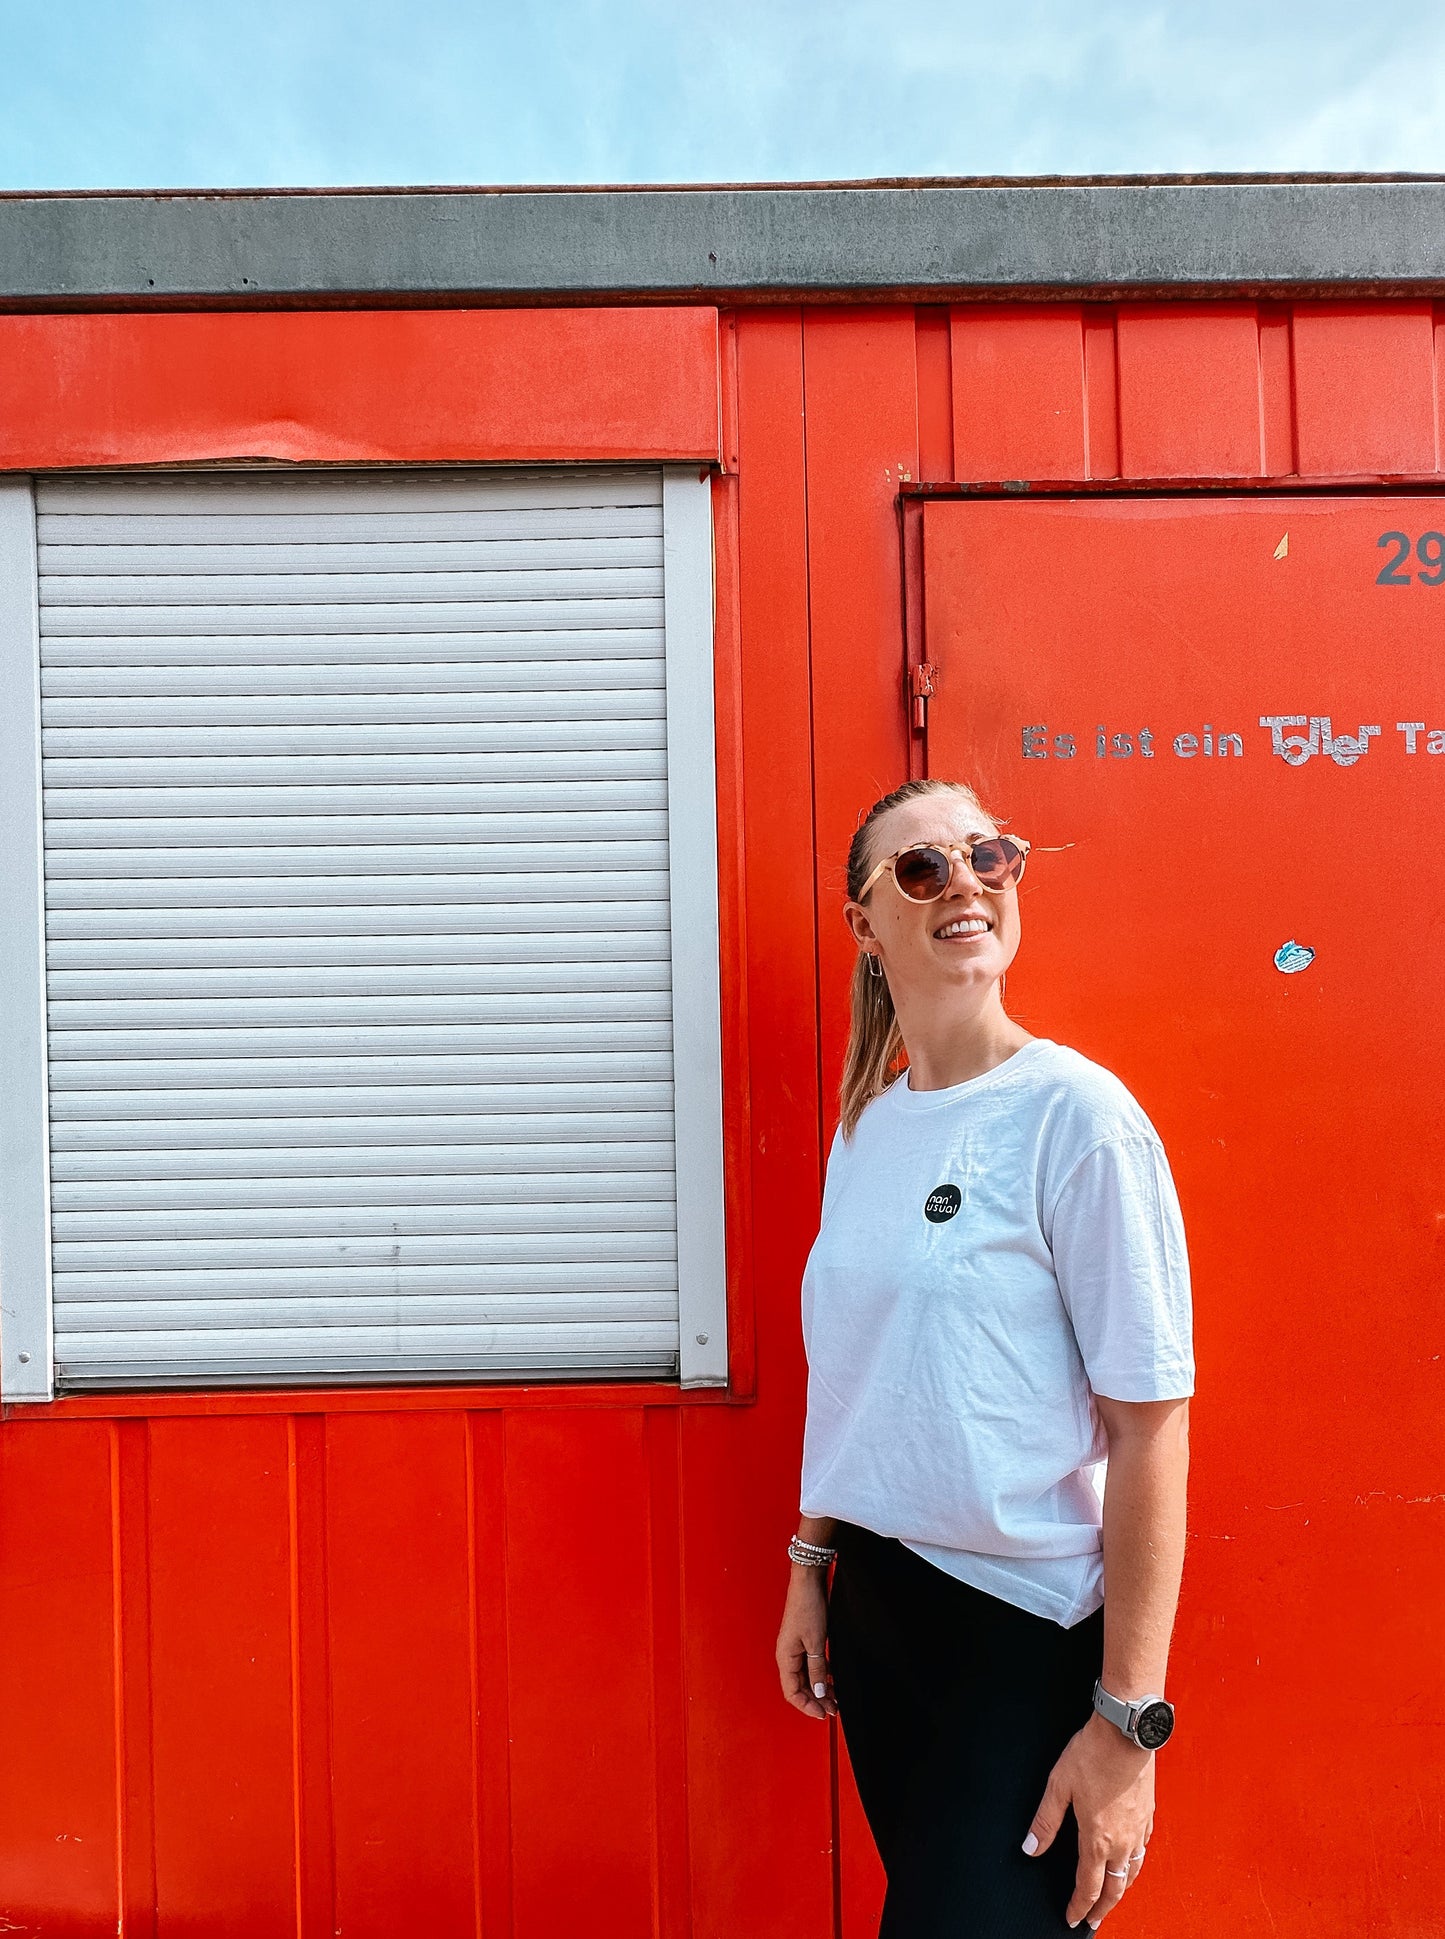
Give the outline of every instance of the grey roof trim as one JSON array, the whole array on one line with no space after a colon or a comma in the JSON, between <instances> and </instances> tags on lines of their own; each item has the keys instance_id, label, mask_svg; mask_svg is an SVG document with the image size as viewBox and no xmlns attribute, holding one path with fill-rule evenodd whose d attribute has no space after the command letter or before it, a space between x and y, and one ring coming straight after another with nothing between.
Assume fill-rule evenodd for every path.
<instances>
[{"instance_id":1,"label":"grey roof trim","mask_svg":"<svg viewBox=\"0 0 1445 1939\"><path fill-rule=\"evenodd\" d=\"M1445 294L1445 177L1251 177L589 189L433 189L0 195L0 307L12 309L213 305L718 299L772 300L886 293L924 299L954 296L1206 294Z\"/></svg>"}]
</instances>

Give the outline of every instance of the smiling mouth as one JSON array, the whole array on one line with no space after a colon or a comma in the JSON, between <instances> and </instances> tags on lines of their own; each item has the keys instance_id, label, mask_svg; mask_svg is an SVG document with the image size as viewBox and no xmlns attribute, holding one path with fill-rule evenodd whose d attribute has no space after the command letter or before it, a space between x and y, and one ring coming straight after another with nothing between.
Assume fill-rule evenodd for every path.
<instances>
[{"instance_id":1,"label":"smiling mouth","mask_svg":"<svg viewBox=\"0 0 1445 1939\"><path fill-rule=\"evenodd\" d=\"M933 932L935 940L951 940L964 939L989 933L993 925L984 917L969 917L954 920Z\"/></svg>"}]
</instances>

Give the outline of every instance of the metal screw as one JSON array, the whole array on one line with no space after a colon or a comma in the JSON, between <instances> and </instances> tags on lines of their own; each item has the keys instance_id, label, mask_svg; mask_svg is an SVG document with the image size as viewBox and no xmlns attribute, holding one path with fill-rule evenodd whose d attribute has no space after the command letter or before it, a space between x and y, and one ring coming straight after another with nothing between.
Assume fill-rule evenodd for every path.
<instances>
[{"instance_id":1,"label":"metal screw","mask_svg":"<svg viewBox=\"0 0 1445 1939\"><path fill-rule=\"evenodd\" d=\"M700 1345L706 1345L709 1339L709 1335L705 1333L700 1333L696 1335L696 1342Z\"/></svg>"},{"instance_id":2,"label":"metal screw","mask_svg":"<svg viewBox=\"0 0 1445 1939\"><path fill-rule=\"evenodd\" d=\"M31 1357L30 1353L26 1352L21 1352L18 1356L20 1364L25 1365L29 1364Z\"/></svg>"}]
</instances>

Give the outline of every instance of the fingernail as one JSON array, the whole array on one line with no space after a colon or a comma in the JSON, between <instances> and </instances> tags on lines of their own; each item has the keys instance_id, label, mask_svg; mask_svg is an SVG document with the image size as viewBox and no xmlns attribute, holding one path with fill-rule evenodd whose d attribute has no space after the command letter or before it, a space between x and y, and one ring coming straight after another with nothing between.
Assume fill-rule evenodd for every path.
<instances>
[{"instance_id":1,"label":"fingernail","mask_svg":"<svg viewBox=\"0 0 1445 1939\"><path fill-rule=\"evenodd\" d=\"M822 1682L814 1683L813 1690L813 1694L820 1699L826 1695L826 1684Z\"/></svg>"},{"instance_id":2,"label":"fingernail","mask_svg":"<svg viewBox=\"0 0 1445 1939\"><path fill-rule=\"evenodd\" d=\"M1030 1831L1026 1836L1023 1842L1022 1849L1025 1855L1033 1856L1038 1851L1038 1838Z\"/></svg>"},{"instance_id":3,"label":"fingernail","mask_svg":"<svg viewBox=\"0 0 1445 1939\"><path fill-rule=\"evenodd\" d=\"M1088 1921L1089 1929L1092 1931L1097 1931L1100 1921Z\"/></svg>"}]
</instances>

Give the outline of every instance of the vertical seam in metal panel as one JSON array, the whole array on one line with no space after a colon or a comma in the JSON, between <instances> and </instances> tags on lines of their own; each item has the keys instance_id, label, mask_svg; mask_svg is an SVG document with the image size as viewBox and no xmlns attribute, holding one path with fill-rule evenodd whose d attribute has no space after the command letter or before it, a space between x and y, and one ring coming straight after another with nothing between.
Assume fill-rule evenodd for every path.
<instances>
[{"instance_id":1,"label":"vertical seam in metal panel","mask_svg":"<svg viewBox=\"0 0 1445 1939\"><path fill-rule=\"evenodd\" d=\"M807 342L806 311L798 310L798 321L804 548L804 594L808 691L808 737L810 836L814 859L813 874L814 925L813 934L815 1010L814 1029L817 1114L818 1181L820 1200L826 1166L822 1016L821 887L818 842L818 787L816 717L817 690L813 635L812 582L812 538L808 452L807 397Z\"/></svg>"},{"instance_id":2,"label":"vertical seam in metal panel","mask_svg":"<svg viewBox=\"0 0 1445 1939\"><path fill-rule=\"evenodd\" d=\"M478 1844L479 1914L486 1939L512 1939L514 1928L511 1801L510 1680L507 1499L507 1413L501 1409L467 1414L470 1459L468 1471L472 1585L468 1595L475 1614L471 1648L475 1659ZM481 1575L484 1564L490 1569L485 1583Z\"/></svg>"},{"instance_id":3,"label":"vertical seam in metal panel","mask_svg":"<svg viewBox=\"0 0 1445 1939\"><path fill-rule=\"evenodd\" d=\"M1289 419L1290 450L1289 454L1291 475L1298 476L1300 467L1298 413L1296 388L1295 325L1295 306L1290 304L1286 314L1287 387Z\"/></svg>"},{"instance_id":4,"label":"vertical seam in metal panel","mask_svg":"<svg viewBox=\"0 0 1445 1939\"><path fill-rule=\"evenodd\" d=\"M127 1720L124 1696L124 1652L123 1648L120 1463L120 1422L108 1422L111 1540L112 1703L113 1721L116 1905L118 1934L126 1932L126 1887L128 1832L126 1806Z\"/></svg>"},{"instance_id":5,"label":"vertical seam in metal panel","mask_svg":"<svg viewBox=\"0 0 1445 1939\"><path fill-rule=\"evenodd\" d=\"M655 1939L684 1939L691 1928L691 1866L686 1734L686 1659L683 1630L680 1419L677 1408L644 1408L641 1419L647 1490L648 1637L651 1677L651 1741L653 1772L653 1906Z\"/></svg>"},{"instance_id":6,"label":"vertical seam in metal panel","mask_svg":"<svg viewBox=\"0 0 1445 1939\"><path fill-rule=\"evenodd\" d=\"M293 1849L293 1885L295 1928L299 1939L307 1939L304 1891L302 1743L300 1647L300 1609L296 1426L295 1415L286 1418L287 1454L287 1488L291 1714Z\"/></svg>"},{"instance_id":7,"label":"vertical seam in metal panel","mask_svg":"<svg viewBox=\"0 0 1445 1939\"><path fill-rule=\"evenodd\" d=\"M150 1423L142 1418L117 1422L113 1558L117 1582L116 1612L122 1784L120 1836L122 1887L119 1928L125 1939L153 1939L156 1930L157 1892L150 1601L149 1482Z\"/></svg>"},{"instance_id":8,"label":"vertical seam in metal panel","mask_svg":"<svg viewBox=\"0 0 1445 1939\"><path fill-rule=\"evenodd\" d=\"M297 1926L304 1939L323 1933L329 1938L335 1926L335 1835L326 1528L326 1417L307 1415L288 1419L289 1498L292 1586L293 1771L296 1851Z\"/></svg>"},{"instance_id":9,"label":"vertical seam in metal panel","mask_svg":"<svg viewBox=\"0 0 1445 1939\"><path fill-rule=\"evenodd\" d=\"M1264 362L1263 337L1264 322L1259 303L1253 304L1255 350L1257 437L1257 471L1262 478L1269 473L1269 453L1266 423L1266 380Z\"/></svg>"},{"instance_id":10,"label":"vertical seam in metal panel","mask_svg":"<svg viewBox=\"0 0 1445 1939\"><path fill-rule=\"evenodd\" d=\"M473 1413L463 1413L468 1637L468 1680L470 1711L471 1763L471 1852L474 1929L480 1939L484 1932L483 1897L481 1737L478 1623L475 1453L473 1435Z\"/></svg>"},{"instance_id":11,"label":"vertical seam in metal panel","mask_svg":"<svg viewBox=\"0 0 1445 1939\"><path fill-rule=\"evenodd\" d=\"M1119 312L1117 304L1110 308L1110 346L1113 364L1113 408L1116 475L1122 480L1126 475L1122 428L1122 374L1120 360L1120 347Z\"/></svg>"}]
</instances>

